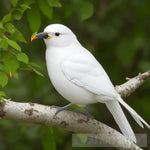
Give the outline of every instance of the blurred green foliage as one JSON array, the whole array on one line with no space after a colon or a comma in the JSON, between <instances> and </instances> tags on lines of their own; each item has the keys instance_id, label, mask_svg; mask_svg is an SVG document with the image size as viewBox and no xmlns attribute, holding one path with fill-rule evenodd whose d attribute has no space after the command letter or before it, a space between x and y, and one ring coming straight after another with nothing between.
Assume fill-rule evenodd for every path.
<instances>
[{"instance_id":1,"label":"blurred green foliage","mask_svg":"<svg viewBox=\"0 0 150 150\"><path fill-rule=\"evenodd\" d=\"M41 32L48 25L54 23L61 23L67 25L77 36L80 42L93 53L96 58L103 66L115 85L125 82L125 77L132 77L136 75L140 72L146 71L150 69L150 1L146 0L145 1L135 0L130 1L116 0L113 1L109 0L69 0L71 1L63 0L1 0L0 3L0 83L0 97L5 97L6 95L13 100L23 102L28 102L30 101L45 104L62 106L68 103L56 92L48 78L45 62L45 46L41 40L30 43L30 38L33 32ZM45 150L63 149L68 150L78 148L72 148L71 143L71 133L61 129L46 127L42 127L39 125L20 123L7 120L0 120L0 150L24 150L28 149ZM150 123L150 104L149 100L150 80L149 80L133 94L127 98L129 103L146 121ZM92 105L90 111L95 117L97 119L119 130L113 118L103 104L96 105ZM147 129L141 129L127 113L127 116L133 128L136 133L150 133ZM148 143L150 149L150 138L148 135ZM75 105L71 109L79 109ZM10 72L12 73L12 77L9 76Z\"/></svg>"}]
</instances>

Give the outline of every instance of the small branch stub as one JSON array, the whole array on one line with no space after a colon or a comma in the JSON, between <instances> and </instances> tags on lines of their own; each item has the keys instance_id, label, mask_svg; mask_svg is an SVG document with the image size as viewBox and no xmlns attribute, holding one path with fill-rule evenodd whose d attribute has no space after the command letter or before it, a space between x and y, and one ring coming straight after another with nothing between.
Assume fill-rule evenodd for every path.
<instances>
[{"instance_id":1,"label":"small branch stub","mask_svg":"<svg viewBox=\"0 0 150 150\"><path fill-rule=\"evenodd\" d=\"M120 97L126 97L132 94L137 88L143 84L146 79L150 78L150 70L146 72L141 74L140 72L140 74L133 78L127 78L128 81L121 85L117 85L115 88L117 92L122 96Z\"/></svg>"}]
</instances>

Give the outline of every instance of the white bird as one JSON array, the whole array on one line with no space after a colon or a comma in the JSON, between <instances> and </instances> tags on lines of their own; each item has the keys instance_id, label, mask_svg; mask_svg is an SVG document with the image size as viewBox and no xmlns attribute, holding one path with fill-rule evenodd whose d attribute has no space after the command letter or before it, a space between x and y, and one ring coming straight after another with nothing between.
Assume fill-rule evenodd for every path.
<instances>
[{"instance_id":1,"label":"white bird","mask_svg":"<svg viewBox=\"0 0 150 150\"><path fill-rule=\"evenodd\" d=\"M44 39L46 46L46 62L49 76L52 83L56 90L66 99L71 102L71 103L63 107L59 107L57 113L71 105L74 104L81 106L87 105L86 113L88 114L88 110L89 104L94 103L99 103L97 102L105 103L115 120L123 134L129 138L136 143L136 138L134 133L127 119L126 118L120 105L121 104L126 108L138 124L143 128L143 124L147 126L150 130L150 126L127 104L124 101L116 91L107 74L101 65L90 52L81 45L72 31L67 27L63 25L59 24L53 24L46 27L43 32L35 35L31 40L38 39Z\"/></svg>"}]
</instances>

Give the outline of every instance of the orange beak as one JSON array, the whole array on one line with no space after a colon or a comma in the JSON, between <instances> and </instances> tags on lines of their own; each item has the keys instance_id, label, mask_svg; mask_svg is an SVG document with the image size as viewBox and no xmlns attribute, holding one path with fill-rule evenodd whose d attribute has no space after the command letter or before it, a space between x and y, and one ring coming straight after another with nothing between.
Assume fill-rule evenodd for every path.
<instances>
[{"instance_id":1,"label":"orange beak","mask_svg":"<svg viewBox=\"0 0 150 150\"><path fill-rule=\"evenodd\" d=\"M35 36L31 38L31 42L36 39L37 39L39 38Z\"/></svg>"}]
</instances>

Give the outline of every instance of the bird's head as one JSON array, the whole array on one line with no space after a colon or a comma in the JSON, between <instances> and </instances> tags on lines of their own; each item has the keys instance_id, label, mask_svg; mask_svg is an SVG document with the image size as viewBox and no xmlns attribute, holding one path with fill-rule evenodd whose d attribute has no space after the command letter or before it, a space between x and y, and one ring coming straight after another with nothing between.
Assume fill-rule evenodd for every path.
<instances>
[{"instance_id":1,"label":"bird's head","mask_svg":"<svg viewBox=\"0 0 150 150\"><path fill-rule=\"evenodd\" d=\"M32 42L35 39L44 39L44 41L47 47L48 46L57 46L55 47L61 46L61 47L70 45L70 44L76 40L76 37L72 31L67 27L61 24L54 24L47 26L44 30L44 32L39 33L34 36L31 40Z\"/></svg>"}]
</instances>

